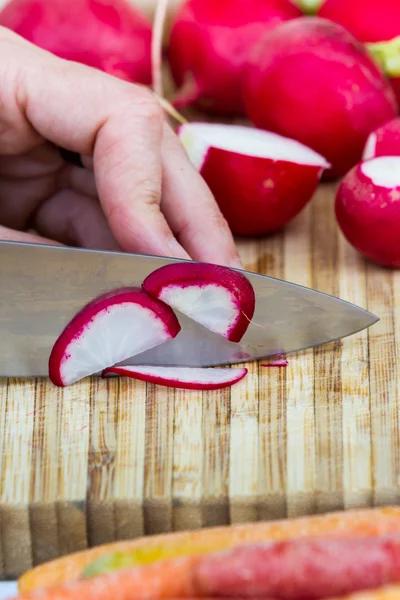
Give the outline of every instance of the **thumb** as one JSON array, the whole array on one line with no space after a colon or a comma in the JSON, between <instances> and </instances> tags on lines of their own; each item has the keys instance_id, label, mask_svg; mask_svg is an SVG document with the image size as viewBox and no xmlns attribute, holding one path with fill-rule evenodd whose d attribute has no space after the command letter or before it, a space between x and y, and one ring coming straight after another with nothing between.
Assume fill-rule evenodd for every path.
<instances>
[{"instance_id":1,"label":"thumb","mask_svg":"<svg viewBox=\"0 0 400 600\"><path fill-rule=\"evenodd\" d=\"M23 232L18 231L14 230L1 226L0 227L0 241L10 241L30 243L38 244L57 245L62 245L55 241L47 238L42 237L33 233Z\"/></svg>"}]
</instances>

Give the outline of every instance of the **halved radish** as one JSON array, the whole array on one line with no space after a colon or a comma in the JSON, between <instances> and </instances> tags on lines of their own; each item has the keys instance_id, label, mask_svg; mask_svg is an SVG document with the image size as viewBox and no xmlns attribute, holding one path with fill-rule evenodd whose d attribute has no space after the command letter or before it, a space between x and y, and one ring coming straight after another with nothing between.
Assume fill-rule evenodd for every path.
<instances>
[{"instance_id":1,"label":"halved radish","mask_svg":"<svg viewBox=\"0 0 400 600\"><path fill-rule=\"evenodd\" d=\"M240 235L258 235L272 233L284 226L300 212L311 198L317 187L323 170L331 166L323 157L304 145L292 139L273 133L243 126L200 123L189 123L181 126L178 133L181 141L194 165L200 172L213 193L233 233Z\"/></svg>"},{"instance_id":2,"label":"halved radish","mask_svg":"<svg viewBox=\"0 0 400 600\"><path fill-rule=\"evenodd\" d=\"M156 270L143 281L143 288L147 293L177 310L209 329L234 342L239 342L247 329L255 309L255 296L253 288L248 279L241 273L228 268L211 264L187 262L167 265Z\"/></svg>"},{"instance_id":3,"label":"halved radish","mask_svg":"<svg viewBox=\"0 0 400 600\"><path fill-rule=\"evenodd\" d=\"M396 118L378 128L369 135L364 149L363 158L365 160L379 156L400 156L400 118Z\"/></svg>"},{"instance_id":4,"label":"halved radish","mask_svg":"<svg viewBox=\"0 0 400 600\"><path fill-rule=\"evenodd\" d=\"M72 320L58 338L52 350L49 361L49 376L54 385L63 386L71 384L87 376L101 372L105 368L115 364L163 343L175 337L180 330L180 325L174 313L169 307L136 288L123 288L103 295L86 305Z\"/></svg>"},{"instance_id":5,"label":"halved radish","mask_svg":"<svg viewBox=\"0 0 400 600\"><path fill-rule=\"evenodd\" d=\"M336 213L338 222L347 240L360 252L374 262L387 266L400 267L400 157L390 156L382 156L361 163L355 167L346 175L338 189L336 200Z\"/></svg>"},{"instance_id":6,"label":"halved radish","mask_svg":"<svg viewBox=\"0 0 400 600\"><path fill-rule=\"evenodd\" d=\"M103 376L113 376L117 375L129 377L147 382L169 387L185 389L200 390L212 390L219 389L231 386L244 378L247 373L247 368L197 368L175 367L153 366L122 366L108 368L103 371Z\"/></svg>"}]
</instances>

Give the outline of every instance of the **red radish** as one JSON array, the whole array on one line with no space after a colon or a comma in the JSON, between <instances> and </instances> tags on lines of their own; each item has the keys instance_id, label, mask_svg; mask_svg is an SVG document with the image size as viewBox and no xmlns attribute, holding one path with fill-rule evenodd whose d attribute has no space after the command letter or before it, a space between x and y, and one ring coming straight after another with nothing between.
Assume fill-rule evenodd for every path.
<instances>
[{"instance_id":1,"label":"red radish","mask_svg":"<svg viewBox=\"0 0 400 600\"><path fill-rule=\"evenodd\" d=\"M108 367L163 343L175 337L180 330L180 325L173 311L166 305L152 298L142 291L135 288L123 288L103 295L86 305L72 320L58 338L52 350L49 361L49 375L52 382L59 386L66 386L92 374L96 374Z\"/></svg>"},{"instance_id":2,"label":"red radish","mask_svg":"<svg viewBox=\"0 0 400 600\"><path fill-rule=\"evenodd\" d=\"M190 123L179 128L179 136L191 160L203 177L212 191L233 233L240 235L257 235L271 233L281 228L299 213L311 198L317 187L322 171L330 166L324 158L298 142L275 134L249 127L199 123Z\"/></svg>"},{"instance_id":3,"label":"red radish","mask_svg":"<svg viewBox=\"0 0 400 600\"><path fill-rule=\"evenodd\" d=\"M363 158L365 160L379 156L400 156L400 118L396 118L383 125L371 133L368 138L364 149Z\"/></svg>"},{"instance_id":4,"label":"red radish","mask_svg":"<svg viewBox=\"0 0 400 600\"><path fill-rule=\"evenodd\" d=\"M244 84L244 96L248 116L256 126L296 139L323 155L332 165L329 176L338 176L347 172L361 157L366 138L373 129L396 116L397 106L392 88L366 50L342 26L317 17L303 17L283 24L267 34L252 54L251 61Z\"/></svg>"},{"instance_id":5,"label":"red radish","mask_svg":"<svg viewBox=\"0 0 400 600\"><path fill-rule=\"evenodd\" d=\"M14 31L34 44L47 50L62 58L82 63L99 69L117 77L147 85L151 84L151 24L144 15L127 0L73 0L69 3L65 0L11 0L0 13L0 24Z\"/></svg>"},{"instance_id":6,"label":"red radish","mask_svg":"<svg viewBox=\"0 0 400 600\"><path fill-rule=\"evenodd\" d=\"M390 156L382 156L360 163L347 174L339 187L336 198L336 214L338 222L347 240L361 253L375 263L391 267L400 267L400 157Z\"/></svg>"},{"instance_id":7,"label":"red radish","mask_svg":"<svg viewBox=\"0 0 400 600\"><path fill-rule=\"evenodd\" d=\"M174 103L176 109L193 104L210 112L234 116L243 114L244 110L241 92L242 78L250 50L261 38L266 31L289 19L300 17L302 11L289 0L189 0L178 9L172 25L169 46L169 60L173 77L180 89Z\"/></svg>"},{"instance_id":8,"label":"red radish","mask_svg":"<svg viewBox=\"0 0 400 600\"><path fill-rule=\"evenodd\" d=\"M231 386L244 378L247 373L247 368L197 368L175 367L153 366L123 366L108 368L103 371L104 376L120 375L159 385L176 388L198 390L212 390L219 389Z\"/></svg>"},{"instance_id":9,"label":"red radish","mask_svg":"<svg viewBox=\"0 0 400 600\"><path fill-rule=\"evenodd\" d=\"M167 265L156 270L143 281L143 288L147 293L182 313L212 331L217 333L234 342L239 342L246 331L253 316L255 308L255 296L253 288L248 279L241 273L228 268L211 264L187 262Z\"/></svg>"},{"instance_id":10,"label":"red radish","mask_svg":"<svg viewBox=\"0 0 400 600\"><path fill-rule=\"evenodd\" d=\"M325 0L318 12L319 16L333 21L343 26L362 42L368 43L369 48L384 68L386 74L390 76L399 102L400 101L400 0Z\"/></svg>"}]
</instances>

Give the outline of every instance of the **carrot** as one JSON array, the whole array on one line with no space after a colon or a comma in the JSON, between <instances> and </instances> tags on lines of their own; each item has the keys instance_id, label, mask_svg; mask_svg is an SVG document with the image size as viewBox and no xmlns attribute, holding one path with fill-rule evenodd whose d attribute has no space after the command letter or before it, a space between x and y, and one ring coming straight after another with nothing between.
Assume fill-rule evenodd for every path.
<instances>
[{"instance_id":1,"label":"carrot","mask_svg":"<svg viewBox=\"0 0 400 600\"><path fill-rule=\"evenodd\" d=\"M399 600L400 596L400 585L391 585L389 586L385 586L376 590L371 590L334 598L329 598L326 600Z\"/></svg>"},{"instance_id":2,"label":"carrot","mask_svg":"<svg viewBox=\"0 0 400 600\"><path fill-rule=\"evenodd\" d=\"M355 510L276 521L235 525L153 536L103 545L65 556L38 566L26 572L19 580L19 590L23 595L35 589L54 586L79 579L87 566L100 557L116 552L137 553L138 559L136 565L140 565L141 556L145 556L144 562L159 561L152 565L156 570L150 571L140 568L129 571L121 571L109 576L110 586L117 579L117 588L125 578L134 577L136 581L146 573L151 573L151 578L158 574L158 584L164 586L163 572L167 578L165 585L169 584L171 571L164 571L170 563L167 559L178 555L187 554L174 563L174 569L180 568L179 575L175 573L179 586L184 584L188 567L196 554L200 555L250 542L292 539L308 536L347 537L377 536L386 534L400 532L400 507L387 507L381 508ZM82 593L86 590L97 589L103 585L108 588L103 575L75 585L84 586ZM154 596L154 583L151 583L153 599L167 596ZM84 600L89 600L91 596L81 595L81 590L78 595ZM168 588L169 597L176 595L173 589ZM58 596L53 597L49 591L49 599L55 600ZM66 589L70 589L75 584L69 583ZM118 594L118 599L129 598ZM107 600L111 597L107 591Z\"/></svg>"}]
</instances>

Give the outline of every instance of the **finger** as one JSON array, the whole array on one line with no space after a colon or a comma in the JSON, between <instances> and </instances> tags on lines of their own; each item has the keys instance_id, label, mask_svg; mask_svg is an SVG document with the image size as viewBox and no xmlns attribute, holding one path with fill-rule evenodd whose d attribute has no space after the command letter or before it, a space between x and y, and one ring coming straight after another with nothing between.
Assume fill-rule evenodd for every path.
<instances>
[{"instance_id":1,"label":"finger","mask_svg":"<svg viewBox=\"0 0 400 600\"><path fill-rule=\"evenodd\" d=\"M178 239L193 259L239 268L243 268L234 241L232 234L211 192L205 182L199 175L190 162L183 147L171 129L165 126L163 142L163 185L162 210Z\"/></svg>"},{"instance_id":2,"label":"finger","mask_svg":"<svg viewBox=\"0 0 400 600\"><path fill-rule=\"evenodd\" d=\"M35 216L34 225L36 230L44 236L50 236L66 245L99 250L118 251L120 248L112 233L99 203L94 199L70 190L61 190L48 200L42 203Z\"/></svg>"},{"instance_id":3,"label":"finger","mask_svg":"<svg viewBox=\"0 0 400 600\"><path fill-rule=\"evenodd\" d=\"M95 180L93 172L88 170L73 166L66 166L60 170L57 180L58 187L62 189L72 189L79 193L92 198L98 198Z\"/></svg>"},{"instance_id":4,"label":"finger","mask_svg":"<svg viewBox=\"0 0 400 600\"><path fill-rule=\"evenodd\" d=\"M189 257L177 241L159 209L161 190L161 146L164 119L162 110L157 100L144 88L127 83L85 66L61 60L26 42L14 42L12 61L17 63L18 78L7 82L14 90L12 99L9 90L4 94L2 85L1 93L3 97L3 120L14 123L14 129L23 139L13 140L0 138L0 149L6 146L7 150L24 147L29 136L27 123L42 136L59 146L84 155L93 155L95 176L100 201L115 237L124 250Z\"/></svg>"},{"instance_id":5,"label":"finger","mask_svg":"<svg viewBox=\"0 0 400 600\"><path fill-rule=\"evenodd\" d=\"M46 238L33 234L25 232L16 231L2 226L0 226L0 240L7 241L12 241L19 242L40 244L61 245L57 242L51 239Z\"/></svg>"},{"instance_id":6,"label":"finger","mask_svg":"<svg viewBox=\"0 0 400 600\"><path fill-rule=\"evenodd\" d=\"M34 178L28 183L23 179L14 179L2 178L0 184L0 223L7 227L20 230L27 229L37 209L41 202L52 195L56 189L54 175Z\"/></svg>"}]
</instances>

